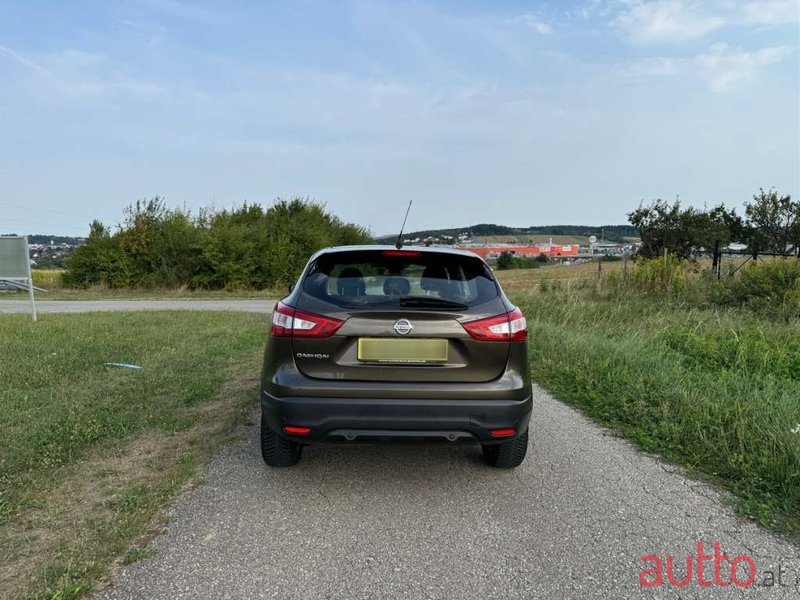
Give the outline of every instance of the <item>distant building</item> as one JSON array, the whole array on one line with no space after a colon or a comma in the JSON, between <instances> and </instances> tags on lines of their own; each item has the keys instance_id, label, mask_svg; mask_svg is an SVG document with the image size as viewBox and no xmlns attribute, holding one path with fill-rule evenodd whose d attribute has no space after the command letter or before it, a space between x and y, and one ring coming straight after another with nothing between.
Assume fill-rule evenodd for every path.
<instances>
[{"instance_id":1,"label":"distant building","mask_svg":"<svg viewBox=\"0 0 800 600\"><path fill-rule=\"evenodd\" d=\"M517 256L531 258L542 255L552 258L565 257L578 257L580 250L580 246L576 244L567 245L543 244L541 245L468 245L456 246L457 249L470 251L485 259L492 259L497 258L504 252Z\"/></svg>"},{"instance_id":2,"label":"distant building","mask_svg":"<svg viewBox=\"0 0 800 600\"><path fill-rule=\"evenodd\" d=\"M730 244L724 249L731 252L741 252L746 251L748 247L746 244L734 242Z\"/></svg>"}]
</instances>

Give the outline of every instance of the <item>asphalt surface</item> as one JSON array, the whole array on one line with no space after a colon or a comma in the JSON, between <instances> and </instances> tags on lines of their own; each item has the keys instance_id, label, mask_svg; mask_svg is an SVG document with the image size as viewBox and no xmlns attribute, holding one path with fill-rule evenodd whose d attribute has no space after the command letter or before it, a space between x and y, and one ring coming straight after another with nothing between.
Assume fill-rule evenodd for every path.
<instances>
[{"instance_id":1,"label":"asphalt surface","mask_svg":"<svg viewBox=\"0 0 800 600\"><path fill-rule=\"evenodd\" d=\"M261 312L270 312L275 304L275 300L114 300L92 301L64 301L45 300L36 302L37 313L74 313L120 311L165 310L187 310ZM0 314L6 313L30 313L30 301L14 300L0 300Z\"/></svg>"},{"instance_id":2,"label":"asphalt surface","mask_svg":"<svg viewBox=\"0 0 800 600\"><path fill-rule=\"evenodd\" d=\"M524 466L512 471L494 470L482 464L479 449L467 446L332 446L307 449L298 467L271 470L260 460L257 426L244 428L241 439L224 448L207 469L205 483L177 500L165 533L151 544L154 556L123 568L113 586L98 596L104 600L202 598L356 599L479 598L547 599L570 598L800 598L800 549L736 517L723 494L638 451L536 388L532 443ZM712 556L715 541L726 556L750 555L756 564L756 579L751 587L701 587L696 578L684 588L671 587L665 576L662 588L642 588L639 579L646 555L675 556L675 578L682 579L688 554L695 554L699 539ZM703 580L714 582L713 561L705 561ZM740 560L736 575L744 582L748 576L746 562ZM723 561L722 582L730 581L729 563ZM778 569L782 568L782 586L777 585Z\"/></svg>"}]
</instances>

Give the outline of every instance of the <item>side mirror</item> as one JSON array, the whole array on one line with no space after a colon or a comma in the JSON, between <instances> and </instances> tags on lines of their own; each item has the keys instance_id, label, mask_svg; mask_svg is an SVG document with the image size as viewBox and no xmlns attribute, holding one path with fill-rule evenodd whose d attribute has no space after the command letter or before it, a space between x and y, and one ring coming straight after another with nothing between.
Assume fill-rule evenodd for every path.
<instances>
[{"instance_id":1,"label":"side mirror","mask_svg":"<svg viewBox=\"0 0 800 600\"><path fill-rule=\"evenodd\" d=\"M288 286L288 292L291 293L292 293L295 287L295 283L293 283Z\"/></svg>"}]
</instances>

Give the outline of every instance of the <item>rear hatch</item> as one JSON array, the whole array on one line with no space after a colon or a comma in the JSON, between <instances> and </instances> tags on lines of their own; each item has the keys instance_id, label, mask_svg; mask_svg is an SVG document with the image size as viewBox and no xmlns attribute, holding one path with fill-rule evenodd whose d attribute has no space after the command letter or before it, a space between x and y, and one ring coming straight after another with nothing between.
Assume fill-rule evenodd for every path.
<instances>
[{"instance_id":1,"label":"rear hatch","mask_svg":"<svg viewBox=\"0 0 800 600\"><path fill-rule=\"evenodd\" d=\"M322 254L309 265L301 282L295 308L312 321L320 317L330 320L336 332L327 336L292 336L292 349L298 369L307 376L320 379L398 382L486 382L499 377L505 370L509 354L509 336L484 337L472 324L493 323L489 318L505 317L508 309L490 270L480 258L456 253L406 250L347 250Z\"/></svg>"}]
</instances>

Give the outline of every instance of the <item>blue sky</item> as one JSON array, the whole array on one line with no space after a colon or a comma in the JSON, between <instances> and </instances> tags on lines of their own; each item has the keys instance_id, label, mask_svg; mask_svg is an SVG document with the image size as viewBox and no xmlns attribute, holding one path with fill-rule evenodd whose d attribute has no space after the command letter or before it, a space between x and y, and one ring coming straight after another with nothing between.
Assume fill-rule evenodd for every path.
<instances>
[{"instance_id":1,"label":"blue sky","mask_svg":"<svg viewBox=\"0 0 800 600\"><path fill-rule=\"evenodd\" d=\"M456 227L484 221L512 225L623 223L639 201L662 197L700 206L721 202L738 207L760 188L773 186L796 197L800 190L800 5L798 0L591 0L540 2L468 1L342 1L191 2L180 0L0 2L0 232L85 234L93 217L116 225L124 205L159 193L173 205L226 207L245 201L268 203L278 196L301 195L325 202L332 211L381 235L396 230L408 199L416 201L408 228Z\"/></svg>"}]
</instances>

